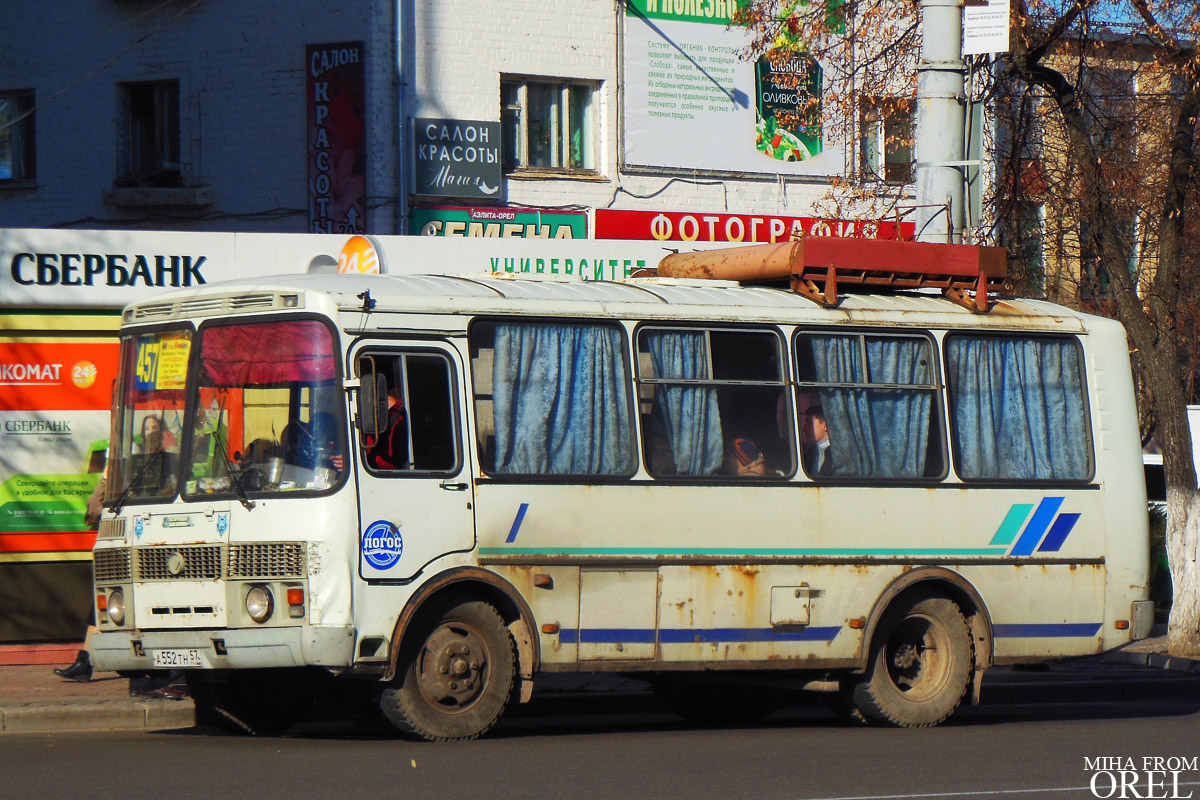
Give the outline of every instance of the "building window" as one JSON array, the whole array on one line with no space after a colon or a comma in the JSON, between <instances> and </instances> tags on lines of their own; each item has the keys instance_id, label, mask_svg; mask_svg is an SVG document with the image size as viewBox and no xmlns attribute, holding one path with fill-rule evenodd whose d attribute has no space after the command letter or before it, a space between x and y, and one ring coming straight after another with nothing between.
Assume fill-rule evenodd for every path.
<instances>
[{"instance_id":1,"label":"building window","mask_svg":"<svg viewBox=\"0 0 1200 800\"><path fill-rule=\"evenodd\" d=\"M525 170L548 170L566 172L595 172L594 96L596 87L590 84L555 81L503 80L501 87L505 171Z\"/></svg>"},{"instance_id":2,"label":"building window","mask_svg":"<svg viewBox=\"0 0 1200 800\"><path fill-rule=\"evenodd\" d=\"M866 179L894 183L910 183L913 179L913 138L914 124L913 105L910 99L899 98L867 98L860 103L860 170Z\"/></svg>"},{"instance_id":3,"label":"building window","mask_svg":"<svg viewBox=\"0 0 1200 800\"><path fill-rule=\"evenodd\" d=\"M120 174L116 183L122 186L153 186L166 187L182 185L180 146L179 82L175 80L121 84L123 126L120 159Z\"/></svg>"},{"instance_id":4,"label":"building window","mask_svg":"<svg viewBox=\"0 0 1200 800\"><path fill-rule=\"evenodd\" d=\"M36 177L35 166L34 109L34 96L32 91L0 92L0 183L32 180Z\"/></svg>"}]
</instances>

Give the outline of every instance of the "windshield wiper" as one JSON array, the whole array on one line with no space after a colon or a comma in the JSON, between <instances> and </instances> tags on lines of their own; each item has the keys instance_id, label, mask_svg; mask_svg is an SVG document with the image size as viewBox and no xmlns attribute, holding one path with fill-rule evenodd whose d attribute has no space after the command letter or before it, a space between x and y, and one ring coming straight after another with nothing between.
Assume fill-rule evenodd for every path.
<instances>
[{"instance_id":1,"label":"windshield wiper","mask_svg":"<svg viewBox=\"0 0 1200 800\"><path fill-rule=\"evenodd\" d=\"M164 456L164 451L159 450L154 453L150 454L140 469L130 482L118 497L107 509L115 514L119 514L124 504L132 495L134 491L134 487L139 485L151 466L157 461L161 461Z\"/></svg>"},{"instance_id":2,"label":"windshield wiper","mask_svg":"<svg viewBox=\"0 0 1200 800\"><path fill-rule=\"evenodd\" d=\"M256 505L255 501L249 499L246 493L234 464L229 457L227 450L226 443L222 441L220 434L220 424L218 424L212 434L216 442L216 448L220 451L227 470L227 475L241 504L248 510L253 509Z\"/></svg>"}]
</instances>

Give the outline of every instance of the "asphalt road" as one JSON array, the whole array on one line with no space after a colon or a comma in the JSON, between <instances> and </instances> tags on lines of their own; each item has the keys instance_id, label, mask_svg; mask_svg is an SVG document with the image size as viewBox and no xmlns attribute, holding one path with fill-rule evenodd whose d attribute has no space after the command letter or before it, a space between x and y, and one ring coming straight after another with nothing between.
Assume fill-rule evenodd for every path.
<instances>
[{"instance_id":1,"label":"asphalt road","mask_svg":"<svg viewBox=\"0 0 1200 800\"><path fill-rule=\"evenodd\" d=\"M179 800L233 797L261 800L313 798L622 798L686 798L690 800L874 800L878 798L963 798L967 800L1093 797L1086 760L1102 756L1132 759L1141 771L1144 757L1185 758L1192 769L1155 778L1154 797L1200 797L1200 700L1193 698L1098 704L999 705L965 709L941 728L910 731L847 727L820 708L787 708L756 726L728 729L695 726L668 715L650 697L604 696L579 700L556 698L520 709L483 740L460 744L420 744L334 725L316 726L279 738L235 738L202 729L59 734L10 734L0 741L0 798L103 797L112 800ZM1120 797L1107 776L1099 776L1100 796ZM1146 797L1146 774L1137 773L1139 795Z\"/></svg>"}]
</instances>

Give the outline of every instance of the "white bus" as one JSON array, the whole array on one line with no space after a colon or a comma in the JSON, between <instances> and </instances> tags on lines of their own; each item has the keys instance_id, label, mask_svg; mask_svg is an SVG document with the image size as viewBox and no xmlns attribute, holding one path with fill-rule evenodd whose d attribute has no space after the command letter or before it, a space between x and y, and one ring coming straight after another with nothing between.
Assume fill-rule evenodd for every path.
<instances>
[{"instance_id":1,"label":"white bus","mask_svg":"<svg viewBox=\"0 0 1200 800\"><path fill-rule=\"evenodd\" d=\"M1119 324L1042 302L1000 299L984 314L928 294L846 295L832 308L786 290L660 276L602 283L481 276L302 275L204 286L134 303L124 311L105 514L94 551L98 628L91 645L99 670L186 670L199 717L230 730L272 731L293 723L326 683L373 704L397 729L427 740L471 739L490 729L511 701L527 701L540 674L570 672L642 674L683 714L750 718L771 712L782 683L830 693L836 707L875 724L936 725L977 692L989 666L1099 653L1149 633L1147 514L1126 336Z\"/></svg>"}]
</instances>

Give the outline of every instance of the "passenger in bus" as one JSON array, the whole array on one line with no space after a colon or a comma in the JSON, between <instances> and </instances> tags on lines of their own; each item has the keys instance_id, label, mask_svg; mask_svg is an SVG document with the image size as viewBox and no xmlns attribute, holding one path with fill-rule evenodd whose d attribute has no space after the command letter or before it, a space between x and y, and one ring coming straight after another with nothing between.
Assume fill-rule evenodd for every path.
<instances>
[{"instance_id":1,"label":"passenger in bus","mask_svg":"<svg viewBox=\"0 0 1200 800\"><path fill-rule=\"evenodd\" d=\"M764 476L768 474L764 455L750 438L739 437L734 439L730 448L727 471L738 476Z\"/></svg>"},{"instance_id":2,"label":"passenger in bus","mask_svg":"<svg viewBox=\"0 0 1200 800\"><path fill-rule=\"evenodd\" d=\"M171 442L168 438L169 432L164 431L163 424L161 417L152 414L143 418L140 435L135 437L134 448L134 454L151 454L164 451Z\"/></svg>"},{"instance_id":3,"label":"passenger in bus","mask_svg":"<svg viewBox=\"0 0 1200 800\"><path fill-rule=\"evenodd\" d=\"M309 423L298 421L289 425L285 435L288 441L288 461L306 469L331 468L340 473L344 468L345 461L338 444L339 438L336 418L329 412L317 412Z\"/></svg>"},{"instance_id":4,"label":"passenger in bus","mask_svg":"<svg viewBox=\"0 0 1200 800\"><path fill-rule=\"evenodd\" d=\"M804 458L806 470L810 476L826 476L834 474L834 458L831 450L825 413L820 405L814 405L809 407L806 413L806 430L811 436L811 442L805 445Z\"/></svg>"},{"instance_id":5,"label":"passenger in bus","mask_svg":"<svg viewBox=\"0 0 1200 800\"><path fill-rule=\"evenodd\" d=\"M387 470L404 469L408 463L408 434L407 415L400 388L392 386L387 393L388 413L385 430L373 441L368 443L367 459L370 465L376 469Z\"/></svg>"},{"instance_id":6,"label":"passenger in bus","mask_svg":"<svg viewBox=\"0 0 1200 800\"><path fill-rule=\"evenodd\" d=\"M174 437L164 429L162 418L152 414L143 418L140 434L134 437L133 448L133 465L127 479L135 483L137 491L155 494L172 494L176 488L175 467L177 454L167 447L176 445Z\"/></svg>"}]
</instances>

